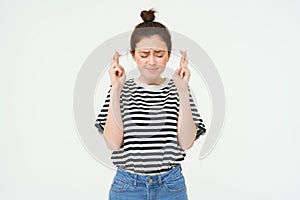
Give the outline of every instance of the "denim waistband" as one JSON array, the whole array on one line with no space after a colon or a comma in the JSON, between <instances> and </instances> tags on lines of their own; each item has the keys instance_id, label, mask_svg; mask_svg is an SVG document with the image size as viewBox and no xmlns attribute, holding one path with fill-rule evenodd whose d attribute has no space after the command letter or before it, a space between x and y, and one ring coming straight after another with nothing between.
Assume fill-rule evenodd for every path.
<instances>
[{"instance_id":1,"label":"denim waistband","mask_svg":"<svg viewBox=\"0 0 300 200\"><path fill-rule=\"evenodd\" d=\"M131 172L125 170L121 168L118 168L117 171L115 178L115 179L120 180L127 183L128 184L134 186L147 186L145 187L161 185L162 184L170 179L176 178L177 177L181 175L181 165L177 165L168 171L160 174L154 175L145 175L135 174Z\"/></svg>"}]
</instances>

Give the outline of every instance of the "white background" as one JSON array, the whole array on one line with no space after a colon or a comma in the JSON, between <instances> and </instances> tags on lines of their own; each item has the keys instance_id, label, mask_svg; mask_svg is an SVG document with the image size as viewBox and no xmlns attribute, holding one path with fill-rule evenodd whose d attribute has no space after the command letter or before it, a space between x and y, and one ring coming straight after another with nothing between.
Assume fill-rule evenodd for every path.
<instances>
[{"instance_id":1,"label":"white background","mask_svg":"<svg viewBox=\"0 0 300 200\"><path fill-rule=\"evenodd\" d=\"M193 147L183 165L190 198L192 200L204 199L208 200L299 199L300 172L299 147L299 86L300 18L299 14L300 4L297 0L225 1L124 1L39 1L1 0L0 5L0 85L1 89L0 170L0 200L33 199L106 199L114 172L94 160L83 147L77 135L73 118L73 92L76 78L81 66L89 54L103 42L115 35L130 30L141 21L139 14L141 10L153 7L158 9L157 20L165 24L172 30L182 33L197 42L208 54L216 65L224 84L227 103L226 123L221 138L213 152L204 160L197 160L199 149Z\"/></svg>"}]
</instances>

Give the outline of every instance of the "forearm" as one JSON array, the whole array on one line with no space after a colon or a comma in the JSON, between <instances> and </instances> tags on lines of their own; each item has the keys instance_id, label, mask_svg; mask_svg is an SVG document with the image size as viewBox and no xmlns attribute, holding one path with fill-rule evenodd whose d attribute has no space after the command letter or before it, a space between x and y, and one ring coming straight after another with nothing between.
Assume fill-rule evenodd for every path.
<instances>
[{"instance_id":1,"label":"forearm","mask_svg":"<svg viewBox=\"0 0 300 200\"><path fill-rule=\"evenodd\" d=\"M180 103L179 110L179 114L177 127L178 129L178 141L180 146L185 150L189 149L192 146L196 136L196 127L195 123L193 119L192 113L190 105L189 92L188 90L183 90L179 92L178 91L179 97L179 105Z\"/></svg>"},{"instance_id":2,"label":"forearm","mask_svg":"<svg viewBox=\"0 0 300 200\"><path fill-rule=\"evenodd\" d=\"M109 149L114 150L118 150L121 146L123 142L123 122L121 117L120 104L120 90L116 89L112 86L110 93L110 101L108 110L106 123L104 127L104 135L106 143Z\"/></svg>"}]
</instances>

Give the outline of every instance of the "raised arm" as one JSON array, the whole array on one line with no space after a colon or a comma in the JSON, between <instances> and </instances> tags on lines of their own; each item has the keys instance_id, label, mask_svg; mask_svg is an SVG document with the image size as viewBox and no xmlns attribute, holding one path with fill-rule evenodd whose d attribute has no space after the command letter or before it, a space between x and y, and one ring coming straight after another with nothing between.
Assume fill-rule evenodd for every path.
<instances>
[{"instance_id":1,"label":"raised arm","mask_svg":"<svg viewBox=\"0 0 300 200\"><path fill-rule=\"evenodd\" d=\"M110 92L110 101L108 109L107 118L104 128L104 137L107 145L110 150L118 150L121 146L123 142L123 136L124 132L123 125L120 108L120 94L126 79L126 76L124 68L119 64L119 54L116 52L113 59L113 63L111 66L109 70L109 74L112 86Z\"/></svg>"},{"instance_id":2,"label":"raised arm","mask_svg":"<svg viewBox=\"0 0 300 200\"><path fill-rule=\"evenodd\" d=\"M189 69L188 68L188 63L186 55L186 52L181 51L181 59L179 68L176 70L173 76L174 83L177 89L177 91L179 95L179 114L177 127L178 139L179 145L180 145L182 149L186 150L192 147L193 144L195 140L197 131L195 123L193 119L190 103L189 95L188 84L190 77L191 74Z\"/></svg>"}]
</instances>

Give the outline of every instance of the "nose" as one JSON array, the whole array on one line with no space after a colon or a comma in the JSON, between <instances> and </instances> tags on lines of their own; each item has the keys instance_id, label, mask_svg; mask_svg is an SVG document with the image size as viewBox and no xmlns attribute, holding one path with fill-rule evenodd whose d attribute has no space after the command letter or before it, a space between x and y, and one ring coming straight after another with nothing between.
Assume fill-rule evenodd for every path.
<instances>
[{"instance_id":1,"label":"nose","mask_svg":"<svg viewBox=\"0 0 300 200\"><path fill-rule=\"evenodd\" d=\"M148 60L149 64L150 65L155 65L156 61L155 62L155 57L152 55L149 56L149 62Z\"/></svg>"}]
</instances>

